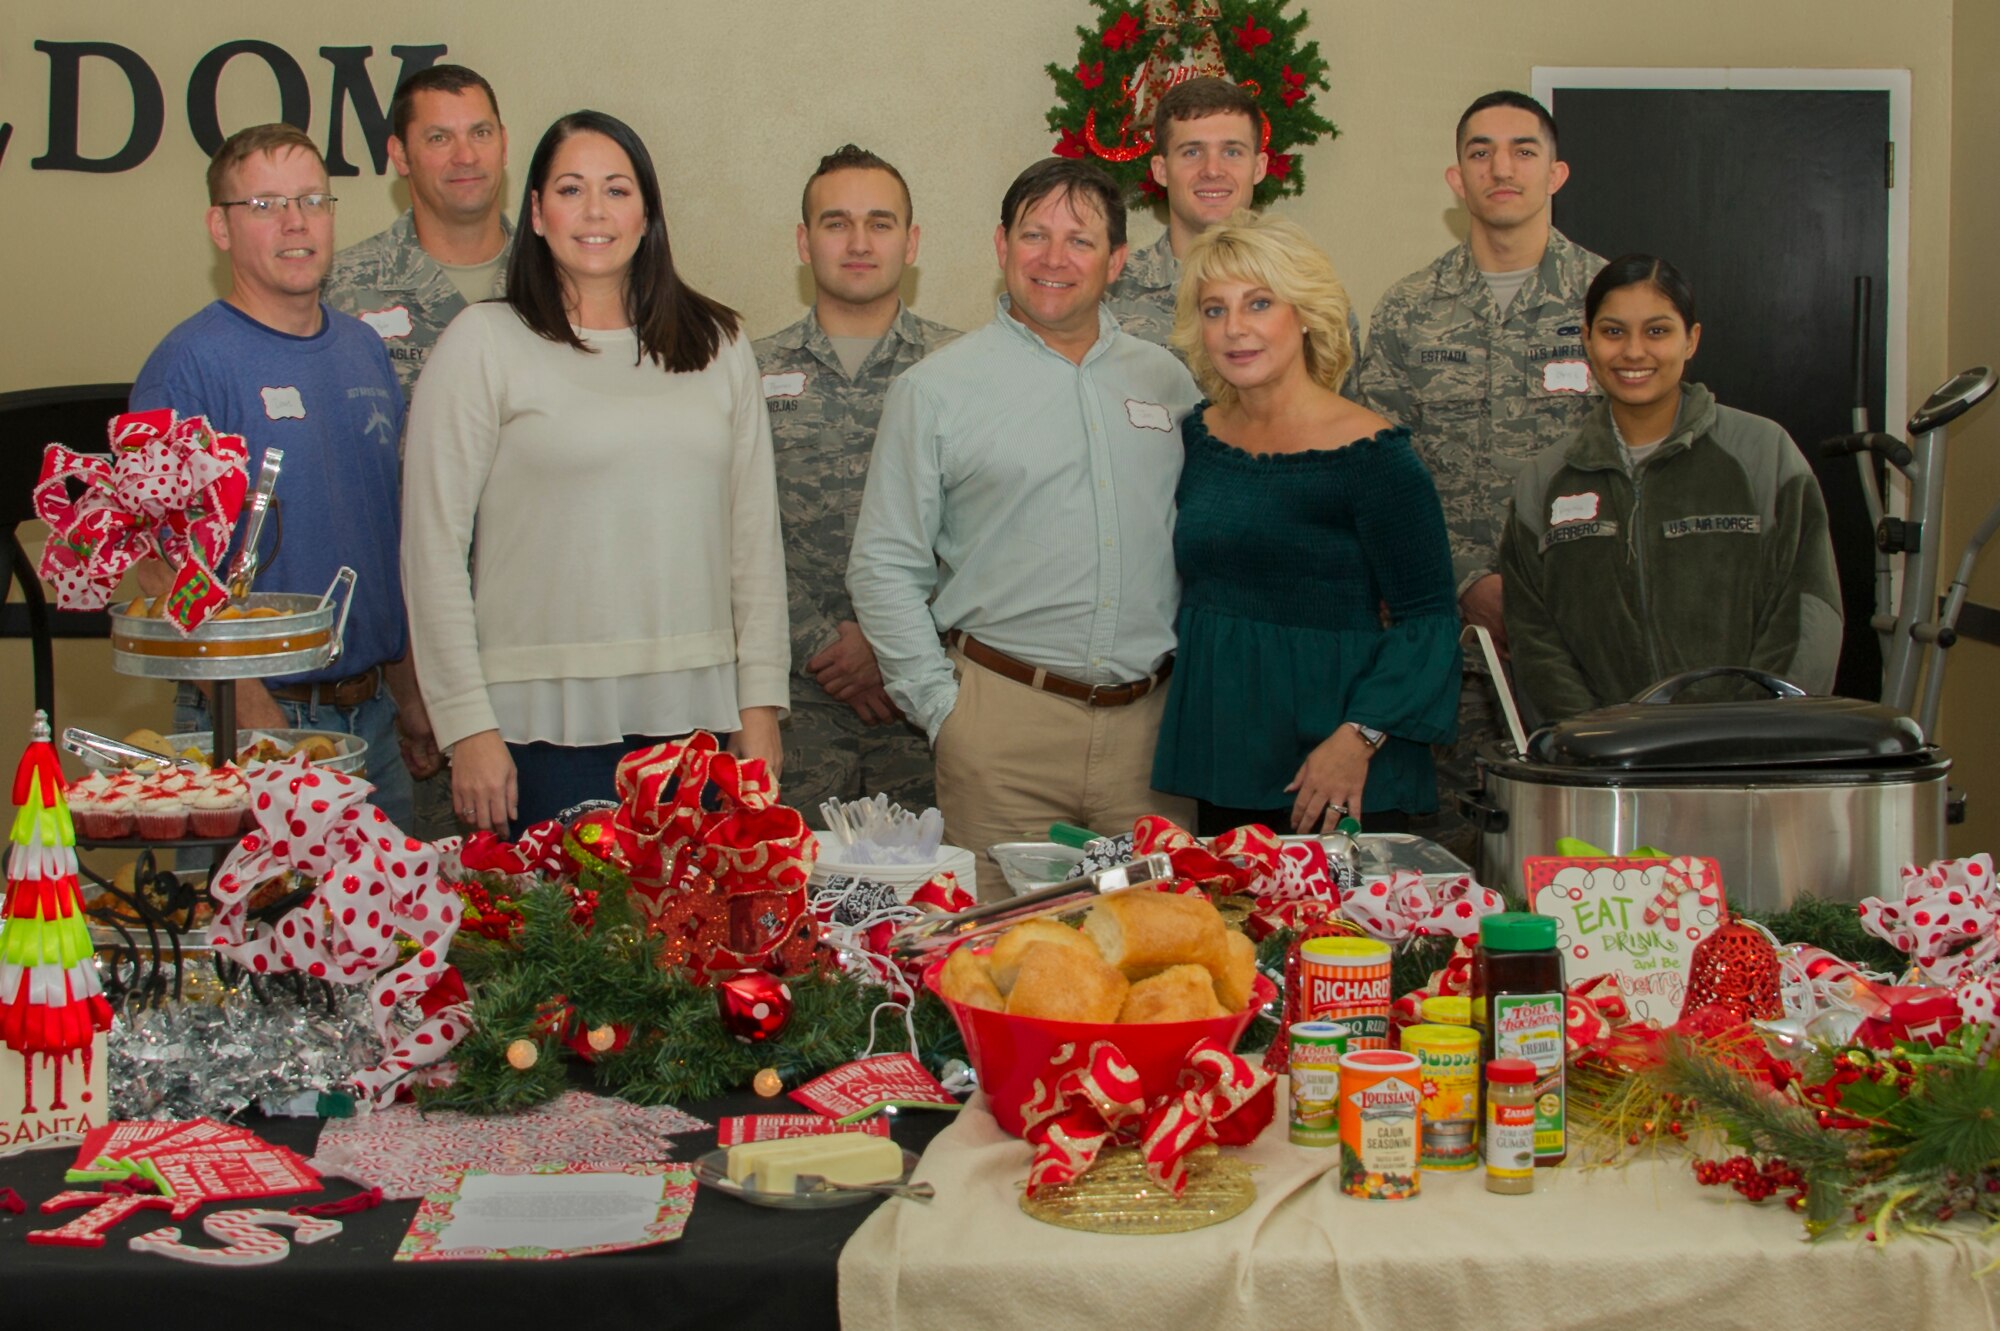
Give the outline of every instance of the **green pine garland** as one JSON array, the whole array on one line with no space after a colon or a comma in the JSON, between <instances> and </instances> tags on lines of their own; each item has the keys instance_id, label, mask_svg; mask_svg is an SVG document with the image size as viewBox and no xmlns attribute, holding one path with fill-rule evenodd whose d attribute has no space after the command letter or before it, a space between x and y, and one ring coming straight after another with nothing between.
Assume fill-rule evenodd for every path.
<instances>
[{"instance_id":1,"label":"green pine garland","mask_svg":"<svg viewBox=\"0 0 2000 1331\"><path fill-rule=\"evenodd\" d=\"M1305 174L1297 150L1323 139L1338 137L1338 128L1317 113L1312 89L1328 90L1327 65L1315 40L1300 44L1297 37L1308 21L1306 13L1285 14L1286 0L1221 0L1214 27L1231 79L1256 86L1259 105L1270 125L1270 171L1252 196L1257 207L1303 191ZM1090 0L1100 16L1095 26L1078 26L1078 63L1067 69L1052 63L1045 68L1056 87L1058 102L1047 114L1048 127L1059 135L1056 154L1097 159L1133 197L1162 197L1151 178L1147 152L1123 162L1101 159L1084 144L1086 116L1095 109L1097 137L1107 146L1118 146L1120 126L1130 112L1123 86L1154 50L1161 33L1145 26L1146 6L1141 0ZM1143 141L1151 125L1133 125L1130 132ZM1284 101L1288 88L1305 92L1288 106ZM1180 36L1185 40L1195 25L1183 23Z\"/></svg>"},{"instance_id":2,"label":"green pine garland","mask_svg":"<svg viewBox=\"0 0 2000 1331\"><path fill-rule=\"evenodd\" d=\"M471 1033L453 1053L459 1070L452 1085L420 1093L426 1105L489 1114L528 1108L560 1095L568 1082L560 1031L547 1029L551 1012L563 1005L572 1010L571 1029L589 1030L607 1024L633 1030L626 1049L596 1055L591 1072L601 1089L640 1104L681 1103L710 1099L748 1084L761 1068L774 1067L789 1087L856 1058L869 1042L869 1014L891 995L841 972L787 979L794 1006L793 1018L778 1039L752 1046L736 1041L720 1024L715 991L658 962L656 949L638 924L621 883L606 877L598 882L598 910L589 930L572 921L570 896L555 885L536 886L519 897L523 929L510 945L473 940L452 955L475 988ZM923 992L913 1011L921 1051L934 1071L964 1051L954 1022L939 1000ZM903 1047L901 1020L887 1011L878 1018L878 1051ZM539 1058L524 1072L508 1063L507 1049L522 1038L536 1042Z\"/></svg>"}]
</instances>

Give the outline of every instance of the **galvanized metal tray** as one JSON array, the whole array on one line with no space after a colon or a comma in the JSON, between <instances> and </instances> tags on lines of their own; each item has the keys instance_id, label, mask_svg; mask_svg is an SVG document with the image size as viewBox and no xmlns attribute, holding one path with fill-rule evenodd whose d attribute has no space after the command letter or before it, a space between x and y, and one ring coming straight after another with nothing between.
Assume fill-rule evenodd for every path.
<instances>
[{"instance_id":1,"label":"galvanized metal tray","mask_svg":"<svg viewBox=\"0 0 2000 1331\"><path fill-rule=\"evenodd\" d=\"M238 732L237 739L238 753L265 738L289 750L310 738L323 738L334 743L335 756L320 761L317 765L341 773L362 773L366 767L368 745L364 739L347 733L322 729L257 728ZM200 752L202 763L212 766L213 733L205 730L176 733L162 737L176 757L191 749ZM113 771L132 765L108 757L85 746L70 746L92 771ZM155 756L152 761L163 762L173 761Z\"/></svg>"},{"instance_id":2,"label":"galvanized metal tray","mask_svg":"<svg viewBox=\"0 0 2000 1331\"><path fill-rule=\"evenodd\" d=\"M114 670L134 676L181 680L250 679L318 670L339 658L356 575L352 568L342 567L323 596L286 593L251 593L240 606L244 616L209 620L185 636L166 618L132 615L128 609L110 612Z\"/></svg>"}]
</instances>

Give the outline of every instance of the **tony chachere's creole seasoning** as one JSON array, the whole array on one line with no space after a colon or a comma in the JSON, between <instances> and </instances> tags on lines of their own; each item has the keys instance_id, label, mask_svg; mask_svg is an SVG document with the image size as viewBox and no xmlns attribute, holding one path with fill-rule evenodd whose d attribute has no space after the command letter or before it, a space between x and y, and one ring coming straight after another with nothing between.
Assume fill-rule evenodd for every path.
<instances>
[{"instance_id":1,"label":"tony chachere's creole seasoning","mask_svg":"<svg viewBox=\"0 0 2000 1331\"><path fill-rule=\"evenodd\" d=\"M1333 1022L1311 1021L1294 1023L1290 1028L1290 1087L1291 1093L1290 1140L1297 1145L1330 1146L1339 1142L1337 1107L1340 1077L1339 1059L1346 1051L1349 1034L1347 1027Z\"/></svg>"},{"instance_id":2,"label":"tony chachere's creole seasoning","mask_svg":"<svg viewBox=\"0 0 2000 1331\"><path fill-rule=\"evenodd\" d=\"M1416 1055L1379 1049L1346 1054L1342 1059L1339 1110L1342 1189L1351 1195L1369 1199L1398 1199L1416 1196L1419 1186L1421 1066Z\"/></svg>"},{"instance_id":3,"label":"tony chachere's creole seasoning","mask_svg":"<svg viewBox=\"0 0 2000 1331\"><path fill-rule=\"evenodd\" d=\"M1349 1027L1348 1051L1382 1049L1388 1045L1391 998L1391 952L1386 942L1347 936L1313 938L1301 944L1299 974L1304 997L1298 1008L1300 1019L1336 1021Z\"/></svg>"},{"instance_id":4,"label":"tony chachere's creole seasoning","mask_svg":"<svg viewBox=\"0 0 2000 1331\"><path fill-rule=\"evenodd\" d=\"M1562 967L1554 918L1511 912L1486 916L1481 922L1481 941L1473 966L1473 1016L1481 1031L1483 1060L1522 1058L1535 1065L1535 1154L1537 1165L1558 1165L1566 1155L1565 1059L1566 1011Z\"/></svg>"},{"instance_id":5,"label":"tony chachere's creole seasoning","mask_svg":"<svg viewBox=\"0 0 2000 1331\"><path fill-rule=\"evenodd\" d=\"M1401 1035L1402 1051L1417 1055L1422 1067L1422 1148L1420 1162L1424 1170L1447 1171L1471 1170L1478 1163L1477 1136L1479 1105L1479 1034L1467 1026L1419 1025L1406 1028Z\"/></svg>"}]
</instances>

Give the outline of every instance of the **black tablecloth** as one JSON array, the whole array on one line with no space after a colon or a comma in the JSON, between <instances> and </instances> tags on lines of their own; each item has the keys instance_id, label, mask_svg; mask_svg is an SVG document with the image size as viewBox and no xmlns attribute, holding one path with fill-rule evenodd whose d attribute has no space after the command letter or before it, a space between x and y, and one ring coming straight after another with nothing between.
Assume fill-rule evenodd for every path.
<instances>
[{"instance_id":1,"label":"black tablecloth","mask_svg":"<svg viewBox=\"0 0 2000 1331\"><path fill-rule=\"evenodd\" d=\"M196 1245L217 1246L200 1228L200 1216L231 1206L288 1207L337 1199L359 1190L342 1180L328 1180L324 1192L214 1205L178 1222L155 1210L136 1212L111 1230L104 1248L82 1249L27 1244L25 1231L59 1225L83 1212L39 1213L39 1204L65 1188L62 1175L76 1157L74 1145L0 1159L0 1185L11 1187L29 1204L25 1215L0 1214L0 1321L17 1328L129 1323L156 1331L183 1326L208 1331L300 1331L304 1328L435 1327L550 1328L783 1327L790 1331L837 1326L836 1265L843 1244L879 1201L811 1213L767 1210L700 1187L684 1235L675 1243L566 1261L397 1263L390 1259L416 1212L415 1200L341 1217L345 1232L267 1266L220 1270L129 1251L127 1240L171 1222ZM796 1111L798 1106L745 1093L682 1107L712 1124L726 1115ZM319 1120L252 1119L245 1124L265 1139L309 1155L319 1134ZM946 1112L905 1111L893 1123L897 1143L919 1153L952 1116ZM688 1162L715 1146L714 1131L673 1137L672 1159Z\"/></svg>"}]
</instances>

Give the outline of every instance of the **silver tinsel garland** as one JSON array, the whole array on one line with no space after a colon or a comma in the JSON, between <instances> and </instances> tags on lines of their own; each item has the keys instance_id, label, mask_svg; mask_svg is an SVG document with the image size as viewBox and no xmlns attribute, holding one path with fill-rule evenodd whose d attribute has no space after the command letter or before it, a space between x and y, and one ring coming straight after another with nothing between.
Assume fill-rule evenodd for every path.
<instances>
[{"instance_id":1,"label":"silver tinsel garland","mask_svg":"<svg viewBox=\"0 0 2000 1331\"><path fill-rule=\"evenodd\" d=\"M189 998L157 1007L129 1007L120 1012L109 1033L106 1073L113 1119L185 1120L205 1116L225 1121L254 1106L275 1107L323 1092L343 1090L355 1071L374 1065L382 1050L369 1024L364 990L318 986L307 1001L283 986L272 987L261 999L245 986L224 989L208 975L206 985L197 985L194 965L188 966Z\"/></svg>"}]
</instances>

